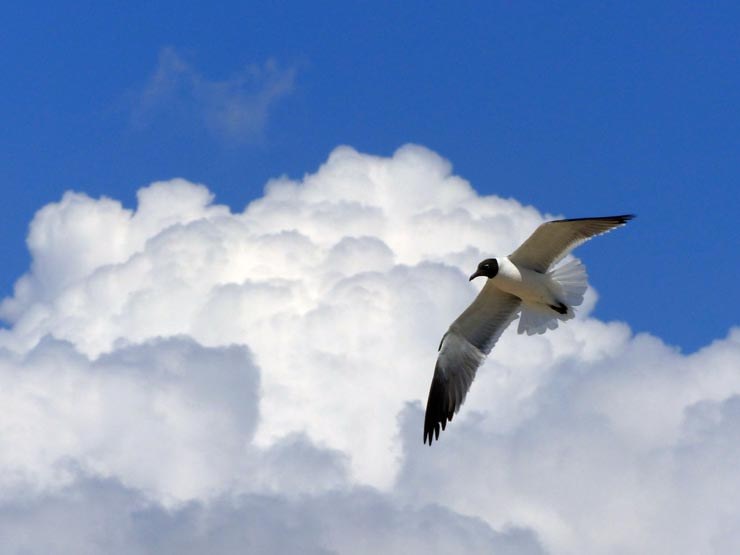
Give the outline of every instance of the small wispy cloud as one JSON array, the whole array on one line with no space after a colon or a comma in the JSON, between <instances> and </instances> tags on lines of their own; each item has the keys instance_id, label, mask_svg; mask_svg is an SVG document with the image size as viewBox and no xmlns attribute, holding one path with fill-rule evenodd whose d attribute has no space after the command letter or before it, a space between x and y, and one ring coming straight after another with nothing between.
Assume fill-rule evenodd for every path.
<instances>
[{"instance_id":1,"label":"small wispy cloud","mask_svg":"<svg viewBox=\"0 0 740 555\"><path fill-rule=\"evenodd\" d=\"M291 93L294 87L296 70L292 67L281 68L275 60L270 59L262 64L250 64L223 80L211 80L202 74L179 55L175 49L167 47L160 52L158 64L146 85L136 96L132 112L132 122L139 128L151 126L162 115L204 128L215 137L229 143L257 142L262 139L271 111L277 101Z\"/></svg>"}]
</instances>

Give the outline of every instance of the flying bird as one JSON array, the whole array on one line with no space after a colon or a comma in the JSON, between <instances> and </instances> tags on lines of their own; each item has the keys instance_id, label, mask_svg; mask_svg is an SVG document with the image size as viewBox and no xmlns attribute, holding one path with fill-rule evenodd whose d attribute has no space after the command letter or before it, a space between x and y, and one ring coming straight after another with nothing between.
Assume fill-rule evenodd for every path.
<instances>
[{"instance_id":1,"label":"flying bird","mask_svg":"<svg viewBox=\"0 0 740 555\"><path fill-rule=\"evenodd\" d=\"M487 281L475 300L450 326L441 341L427 403L424 426L424 441L431 445L462 405L478 368L509 324L521 313L517 333L540 334L575 316L573 307L581 305L587 286L587 273L582 263L575 259L559 266L555 265L573 249L591 238L626 224L634 215L555 220L540 225L529 238L510 255L483 260L469 278L486 277Z\"/></svg>"}]
</instances>

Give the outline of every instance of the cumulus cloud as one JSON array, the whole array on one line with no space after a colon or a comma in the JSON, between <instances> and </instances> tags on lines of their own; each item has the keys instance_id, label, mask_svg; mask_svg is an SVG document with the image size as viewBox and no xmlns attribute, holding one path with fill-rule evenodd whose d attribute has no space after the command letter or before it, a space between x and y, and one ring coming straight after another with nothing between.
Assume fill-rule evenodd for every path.
<instances>
[{"instance_id":1,"label":"cumulus cloud","mask_svg":"<svg viewBox=\"0 0 740 555\"><path fill-rule=\"evenodd\" d=\"M201 125L216 137L230 143L261 140L271 111L276 102L292 92L296 73L294 68L282 68L273 60L269 60L262 65L251 64L224 80L211 80L189 65L173 48L167 47L160 52L157 68L136 100L132 116L134 123L139 126L148 126L159 116L194 122Z\"/></svg>"},{"instance_id":2,"label":"cumulus cloud","mask_svg":"<svg viewBox=\"0 0 740 555\"><path fill-rule=\"evenodd\" d=\"M61 554L203 554L223 555L237 553L355 554L404 553L445 554L462 552L474 554L539 555L544 553L530 532L513 528L500 533L492 530L479 519L459 515L441 507L432 506L419 509L402 505L387 496L371 491L329 492L316 496L292 498L274 495L243 495L230 499L220 499L210 503L194 502L173 510L166 510L142 497L139 493L112 481L81 477L74 490L66 489L25 502L17 501L1 506L0 532L3 538L2 553Z\"/></svg>"},{"instance_id":3,"label":"cumulus cloud","mask_svg":"<svg viewBox=\"0 0 740 555\"><path fill-rule=\"evenodd\" d=\"M740 408L740 330L735 330L725 339L693 355L684 356L652 337L642 335L624 343L614 355L590 362L568 357L552 368L518 410L525 413L520 422L504 433L485 414L464 423L440 449L442 456L432 457L415 445L421 413L410 408L406 415L406 452L404 469L398 483L410 498L451 507L466 514L477 514L493 525L513 521L536 530L543 543L556 553L693 553L732 552L738 547L735 523L740 515L740 483L734 466L739 454ZM448 465L455 460L455 473Z\"/></svg>"},{"instance_id":4,"label":"cumulus cloud","mask_svg":"<svg viewBox=\"0 0 740 555\"><path fill-rule=\"evenodd\" d=\"M219 550L238 544L291 552L297 537L316 552L477 552L700 553L730 550L740 542L732 524L740 518L740 483L733 468L740 432L740 329L689 356L648 335L633 336L626 323L599 321L588 316L597 296L592 289L576 319L544 336L526 337L507 331L478 375L462 413L433 449L421 444L422 410L441 333L476 293L465 276L485 254L510 252L546 217L512 199L479 196L438 154L408 145L386 159L338 147L317 171L296 182L283 177L267 183L264 194L239 213L217 204L206 187L181 180L155 183L139 191L136 209L128 210L115 200L70 193L36 213L27 237L33 263L0 310L9 327L0 331L0 399L8 415L0 426L0 498L18 528L35 519L50 522L82 497L107 499L128 524L117 540L131 552L145 548L153 526L164 535L158 551L176 550L178 541ZM148 507L151 523L139 525L139 506ZM218 544L217 529L231 539ZM257 532L259 518L273 519ZM83 526L79 542L92 538ZM21 511L19 499L33 498Z\"/></svg>"}]
</instances>

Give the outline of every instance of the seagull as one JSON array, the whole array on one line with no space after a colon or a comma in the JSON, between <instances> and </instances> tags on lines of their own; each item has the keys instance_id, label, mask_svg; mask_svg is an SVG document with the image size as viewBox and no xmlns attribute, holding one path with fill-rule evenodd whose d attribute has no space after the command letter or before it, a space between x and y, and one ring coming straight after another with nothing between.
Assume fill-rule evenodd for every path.
<instances>
[{"instance_id":1,"label":"seagull","mask_svg":"<svg viewBox=\"0 0 740 555\"><path fill-rule=\"evenodd\" d=\"M591 238L626 224L635 215L627 214L614 216L554 220L540 225L529 238L510 255L483 260L469 278L486 277L487 281L475 300L450 326L441 341L427 403L424 426L424 443L439 439L440 427L443 431L447 423L461 407L478 369L506 328L521 313L517 333L541 334L574 317L574 307L581 304L587 287L587 276L585 268L579 260L573 259L560 266L556 264L575 248Z\"/></svg>"}]
</instances>

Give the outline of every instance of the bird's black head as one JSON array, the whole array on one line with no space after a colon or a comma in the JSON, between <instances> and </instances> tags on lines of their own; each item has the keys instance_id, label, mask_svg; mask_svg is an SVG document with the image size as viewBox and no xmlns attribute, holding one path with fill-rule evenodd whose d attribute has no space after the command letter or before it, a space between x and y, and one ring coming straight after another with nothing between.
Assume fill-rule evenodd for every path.
<instances>
[{"instance_id":1,"label":"bird's black head","mask_svg":"<svg viewBox=\"0 0 740 555\"><path fill-rule=\"evenodd\" d=\"M496 276L498 272L499 268L498 261L494 258L490 258L492 259L487 259L481 262L480 263L475 273L471 275L469 279L472 280L477 277L482 276L492 278Z\"/></svg>"}]
</instances>

